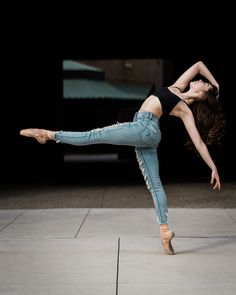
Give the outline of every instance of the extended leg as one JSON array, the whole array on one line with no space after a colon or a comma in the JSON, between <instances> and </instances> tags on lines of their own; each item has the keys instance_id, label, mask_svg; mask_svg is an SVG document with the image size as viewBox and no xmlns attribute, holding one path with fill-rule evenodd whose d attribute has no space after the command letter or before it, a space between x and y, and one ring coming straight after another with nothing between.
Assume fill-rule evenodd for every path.
<instances>
[{"instance_id":1,"label":"extended leg","mask_svg":"<svg viewBox=\"0 0 236 295\"><path fill-rule=\"evenodd\" d=\"M35 138L39 143L44 143L48 140L54 140L57 142L73 145L84 146L82 145L103 144L123 145L134 146L139 146L143 147L151 145L145 140L147 136L145 132L147 132L147 127L140 122L136 121L132 122L119 123L109 126L101 128L97 128L89 131L80 132L58 131L56 132L48 130L42 129L25 129L20 131L21 135Z\"/></svg>"},{"instance_id":2,"label":"extended leg","mask_svg":"<svg viewBox=\"0 0 236 295\"><path fill-rule=\"evenodd\" d=\"M58 142L75 145L81 146L85 145L100 144L125 145L134 146L144 146L147 144L143 144L141 135L144 129L144 127L138 122L125 122L123 123L119 123L101 128L97 128L89 131L81 132L66 132L62 131L56 132L55 136L55 140Z\"/></svg>"}]
</instances>

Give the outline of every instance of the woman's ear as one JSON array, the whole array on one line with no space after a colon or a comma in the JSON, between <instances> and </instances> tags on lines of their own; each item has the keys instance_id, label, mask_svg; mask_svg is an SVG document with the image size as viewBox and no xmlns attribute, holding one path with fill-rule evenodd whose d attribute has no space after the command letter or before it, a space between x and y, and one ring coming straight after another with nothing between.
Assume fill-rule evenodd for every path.
<instances>
[{"instance_id":1,"label":"woman's ear","mask_svg":"<svg viewBox=\"0 0 236 295\"><path fill-rule=\"evenodd\" d=\"M200 99L205 99L206 95L207 94L203 91L199 91L198 95Z\"/></svg>"}]
</instances>

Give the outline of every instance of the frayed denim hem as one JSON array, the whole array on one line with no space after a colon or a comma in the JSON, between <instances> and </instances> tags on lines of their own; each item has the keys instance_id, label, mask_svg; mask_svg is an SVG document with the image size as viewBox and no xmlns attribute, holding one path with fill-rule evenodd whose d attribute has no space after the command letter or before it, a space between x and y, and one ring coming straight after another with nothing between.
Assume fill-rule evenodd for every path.
<instances>
[{"instance_id":1,"label":"frayed denim hem","mask_svg":"<svg viewBox=\"0 0 236 295\"><path fill-rule=\"evenodd\" d=\"M54 136L56 143L61 143L60 137L59 139L58 136L64 131L58 131L56 132L55 133L55 138Z\"/></svg>"},{"instance_id":2,"label":"frayed denim hem","mask_svg":"<svg viewBox=\"0 0 236 295\"><path fill-rule=\"evenodd\" d=\"M138 151L137 148L135 148L136 156L139 166L140 169L144 178L147 188L151 193L153 200L156 212L156 218L158 223L161 224L167 224L168 222L168 213L167 209L163 208L161 209L157 196L153 195L155 194L155 192L152 186L153 186L151 180L148 175L148 171L146 171L146 168L143 162L143 160Z\"/></svg>"}]
</instances>

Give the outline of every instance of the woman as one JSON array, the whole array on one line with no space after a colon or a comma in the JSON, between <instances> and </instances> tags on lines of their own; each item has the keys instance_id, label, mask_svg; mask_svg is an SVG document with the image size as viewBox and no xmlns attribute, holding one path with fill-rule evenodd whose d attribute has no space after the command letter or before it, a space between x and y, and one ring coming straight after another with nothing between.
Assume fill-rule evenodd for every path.
<instances>
[{"instance_id":1,"label":"woman","mask_svg":"<svg viewBox=\"0 0 236 295\"><path fill-rule=\"evenodd\" d=\"M196 109L196 118L188 105L200 105L207 102L208 106L219 104L218 100L219 92L219 85L209 70L203 62L199 61L193 65L182 74L173 85L166 87L162 87L147 98L136 113L132 122L119 123L106 127L84 132L74 132L54 131L42 129L25 129L20 131L20 135L35 138L39 143L44 144L48 140L74 145L106 144L134 146L139 164L147 185L153 198L157 219L160 226L160 238L162 246L167 254L173 255L174 251L171 242L175 233L168 228L168 214L167 199L159 175L159 171L157 153L156 149L160 141L161 137L159 126L159 118L163 115L170 115L178 117L182 120L186 129L195 148L211 170L211 183L214 189L220 190L220 179L217 168L208 151L206 145L215 142L220 138L222 126L219 123L220 114L219 109L214 107L215 112L214 116L207 116L201 123L202 116L208 112L201 113L201 107ZM209 82L203 82L202 80L192 81L199 74ZM204 138L206 143L204 143L197 127L205 132ZM218 116L217 124L214 119ZM201 126L202 122L206 125Z\"/></svg>"}]
</instances>

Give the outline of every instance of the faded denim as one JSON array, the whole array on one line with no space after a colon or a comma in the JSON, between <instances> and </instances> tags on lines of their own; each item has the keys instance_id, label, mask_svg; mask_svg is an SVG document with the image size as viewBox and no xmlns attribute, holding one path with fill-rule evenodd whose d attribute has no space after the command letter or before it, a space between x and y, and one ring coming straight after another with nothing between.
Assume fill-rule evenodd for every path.
<instances>
[{"instance_id":1,"label":"faded denim","mask_svg":"<svg viewBox=\"0 0 236 295\"><path fill-rule=\"evenodd\" d=\"M150 191L153 198L158 224L168 224L168 211L166 194L159 176L159 166L157 154L157 150L156 150L161 139L161 134L159 126L159 118L151 112L137 112L134 116L133 122L118 123L113 125L84 132L77 132L59 131L55 133L55 139L57 143L61 143L81 146L95 144L104 144L121 145L134 146L138 162L146 183L147 187Z\"/></svg>"}]
</instances>

